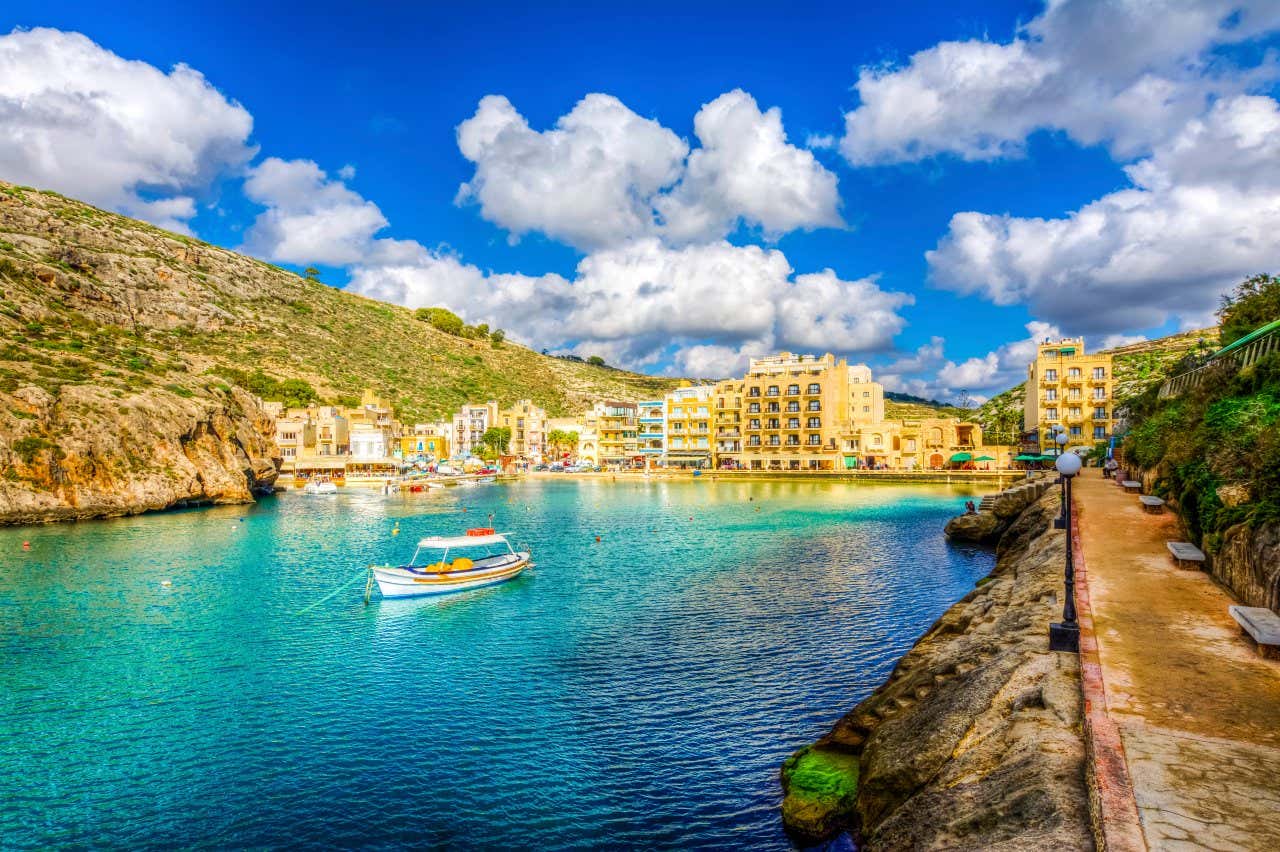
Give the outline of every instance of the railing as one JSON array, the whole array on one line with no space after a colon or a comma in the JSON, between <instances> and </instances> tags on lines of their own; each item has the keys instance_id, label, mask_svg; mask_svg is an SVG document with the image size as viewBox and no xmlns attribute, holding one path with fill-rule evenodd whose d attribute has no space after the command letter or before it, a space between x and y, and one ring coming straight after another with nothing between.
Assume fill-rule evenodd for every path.
<instances>
[{"instance_id":1,"label":"railing","mask_svg":"<svg viewBox=\"0 0 1280 852\"><path fill-rule=\"evenodd\" d=\"M1275 320L1216 353L1203 365L1174 377L1164 383L1157 394L1160 399L1172 398L1200 385L1210 367L1227 362L1238 370L1256 363L1269 354L1280 351L1280 320Z\"/></svg>"}]
</instances>

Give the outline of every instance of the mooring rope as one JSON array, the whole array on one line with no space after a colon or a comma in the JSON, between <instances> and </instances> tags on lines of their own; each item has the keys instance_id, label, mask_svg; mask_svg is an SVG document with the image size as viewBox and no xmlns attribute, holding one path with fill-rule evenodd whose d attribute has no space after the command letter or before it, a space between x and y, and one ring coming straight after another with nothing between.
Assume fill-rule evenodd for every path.
<instances>
[{"instance_id":1,"label":"mooring rope","mask_svg":"<svg viewBox=\"0 0 1280 852\"><path fill-rule=\"evenodd\" d=\"M345 582L335 589L310 605L294 613L295 616L303 614L313 609L337 595L340 592L351 586L356 580L365 578L368 573L368 569L366 567L355 574Z\"/></svg>"}]
</instances>

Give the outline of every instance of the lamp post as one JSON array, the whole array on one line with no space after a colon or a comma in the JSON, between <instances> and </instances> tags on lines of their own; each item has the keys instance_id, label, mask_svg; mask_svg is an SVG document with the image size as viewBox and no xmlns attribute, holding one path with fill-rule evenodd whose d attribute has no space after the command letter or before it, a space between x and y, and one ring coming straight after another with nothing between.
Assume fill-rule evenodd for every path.
<instances>
[{"instance_id":1,"label":"lamp post","mask_svg":"<svg viewBox=\"0 0 1280 852\"><path fill-rule=\"evenodd\" d=\"M1058 518L1056 518L1054 524L1056 529L1067 529L1067 522L1066 509L1067 503L1065 479L1061 474L1057 480L1061 487L1061 494L1062 510ZM1068 436L1065 431L1056 431L1060 428L1055 426L1056 459L1060 459L1063 454L1063 449L1068 440Z\"/></svg>"},{"instance_id":2,"label":"lamp post","mask_svg":"<svg viewBox=\"0 0 1280 852\"><path fill-rule=\"evenodd\" d=\"M1078 652L1079 644L1079 627L1077 623L1074 596L1073 546L1071 532L1071 480L1082 468L1082 460L1075 452L1060 454L1054 465L1061 475L1064 483L1064 496L1063 506L1066 536L1065 577L1065 597L1062 622L1049 624L1050 650Z\"/></svg>"}]
</instances>

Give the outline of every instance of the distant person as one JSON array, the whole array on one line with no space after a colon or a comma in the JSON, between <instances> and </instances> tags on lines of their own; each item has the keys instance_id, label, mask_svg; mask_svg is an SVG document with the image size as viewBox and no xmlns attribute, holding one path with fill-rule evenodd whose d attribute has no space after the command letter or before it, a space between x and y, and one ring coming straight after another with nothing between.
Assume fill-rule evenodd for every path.
<instances>
[{"instance_id":1,"label":"distant person","mask_svg":"<svg viewBox=\"0 0 1280 852\"><path fill-rule=\"evenodd\" d=\"M972 500L968 500L965 505L966 509L966 514L976 514L977 510L975 504Z\"/></svg>"}]
</instances>

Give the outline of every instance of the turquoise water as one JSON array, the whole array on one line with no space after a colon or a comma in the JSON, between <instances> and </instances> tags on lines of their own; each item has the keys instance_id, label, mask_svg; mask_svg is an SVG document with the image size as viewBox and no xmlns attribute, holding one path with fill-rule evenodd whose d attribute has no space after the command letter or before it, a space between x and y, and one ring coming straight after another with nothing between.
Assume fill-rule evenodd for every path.
<instances>
[{"instance_id":1,"label":"turquoise water","mask_svg":"<svg viewBox=\"0 0 1280 852\"><path fill-rule=\"evenodd\" d=\"M551 479L392 497L352 490L327 498L287 494L251 506L185 511L120 520L0 531L0 847L233 847L786 848L779 821L778 765L794 748L815 738L873 688L927 625L992 567L990 552L946 545L940 528L972 492L957 488L765 482L618 482ZM450 598L363 602L364 580L311 607L369 562L407 559L417 537L485 524L487 514L535 552L535 571L515 582Z\"/></svg>"}]
</instances>

